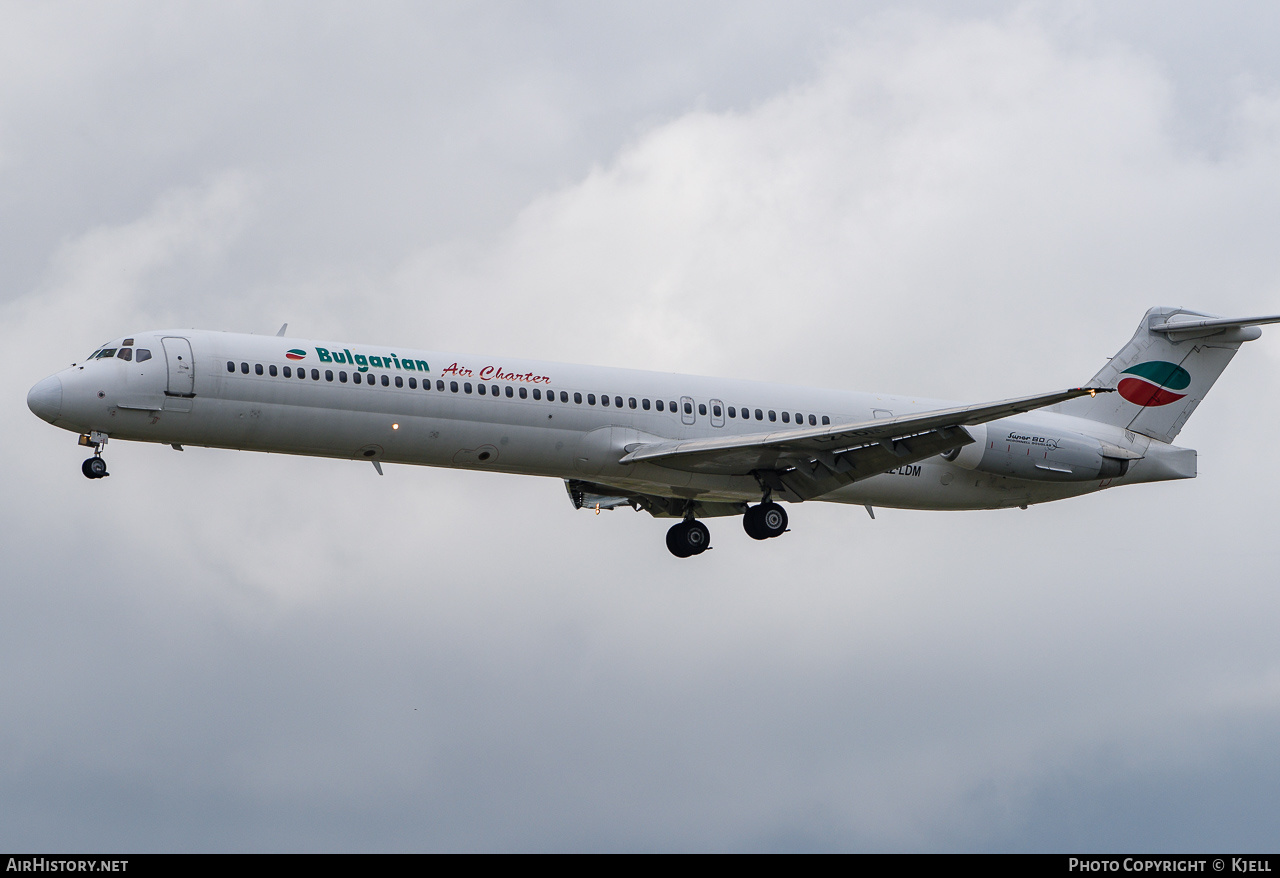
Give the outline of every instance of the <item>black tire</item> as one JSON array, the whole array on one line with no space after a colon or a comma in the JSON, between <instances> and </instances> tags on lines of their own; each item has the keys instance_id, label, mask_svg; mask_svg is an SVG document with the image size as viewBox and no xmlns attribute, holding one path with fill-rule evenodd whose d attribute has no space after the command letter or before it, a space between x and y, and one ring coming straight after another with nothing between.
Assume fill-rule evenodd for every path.
<instances>
[{"instance_id":1,"label":"black tire","mask_svg":"<svg viewBox=\"0 0 1280 878\"><path fill-rule=\"evenodd\" d=\"M92 457L85 460L82 466L82 471L85 476L91 479L101 478L107 475L107 470L105 462L102 458L96 457Z\"/></svg>"},{"instance_id":2,"label":"black tire","mask_svg":"<svg viewBox=\"0 0 1280 878\"><path fill-rule=\"evenodd\" d=\"M777 503L769 502L756 507L759 511L759 519L761 532L765 534L765 538L773 538L779 536L786 531L788 523L788 517L784 508Z\"/></svg>"},{"instance_id":3,"label":"black tire","mask_svg":"<svg viewBox=\"0 0 1280 878\"><path fill-rule=\"evenodd\" d=\"M684 532L687 528L687 522L680 522L670 528L667 533L666 538L667 547L672 554L679 558L684 558L688 557L692 554L688 549L687 543Z\"/></svg>"},{"instance_id":4,"label":"black tire","mask_svg":"<svg viewBox=\"0 0 1280 878\"><path fill-rule=\"evenodd\" d=\"M709 547L709 531L702 523L695 520L691 520L678 523L669 529L666 538L667 546L670 552L677 557L684 558L701 553Z\"/></svg>"},{"instance_id":5,"label":"black tire","mask_svg":"<svg viewBox=\"0 0 1280 878\"><path fill-rule=\"evenodd\" d=\"M710 547L710 536L708 528L701 522L696 520L692 520L687 523L685 538L692 550L692 554L700 554Z\"/></svg>"},{"instance_id":6,"label":"black tire","mask_svg":"<svg viewBox=\"0 0 1280 878\"><path fill-rule=\"evenodd\" d=\"M769 538L763 529L760 512L762 506L755 506L747 509L743 517L743 527L748 536L756 540L763 540Z\"/></svg>"}]
</instances>

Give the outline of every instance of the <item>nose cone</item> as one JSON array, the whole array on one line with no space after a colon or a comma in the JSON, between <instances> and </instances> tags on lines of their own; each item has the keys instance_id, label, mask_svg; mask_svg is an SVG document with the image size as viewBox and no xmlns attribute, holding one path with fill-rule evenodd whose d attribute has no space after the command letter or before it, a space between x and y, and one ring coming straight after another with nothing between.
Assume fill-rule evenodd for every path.
<instances>
[{"instance_id":1,"label":"nose cone","mask_svg":"<svg viewBox=\"0 0 1280 878\"><path fill-rule=\"evenodd\" d=\"M28 406L33 413L45 421L52 423L59 417L62 406L63 387L60 379L54 375L36 384L29 392L27 398Z\"/></svg>"}]
</instances>

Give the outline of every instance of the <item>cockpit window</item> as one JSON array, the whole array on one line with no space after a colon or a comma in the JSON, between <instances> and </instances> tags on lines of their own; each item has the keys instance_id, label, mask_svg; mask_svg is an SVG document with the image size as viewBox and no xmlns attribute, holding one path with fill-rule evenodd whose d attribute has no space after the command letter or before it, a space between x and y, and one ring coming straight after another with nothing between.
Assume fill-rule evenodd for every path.
<instances>
[{"instance_id":1,"label":"cockpit window","mask_svg":"<svg viewBox=\"0 0 1280 878\"><path fill-rule=\"evenodd\" d=\"M95 358L110 358L116 354L117 348L107 348L99 352Z\"/></svg>"},{"instance_id":2,"label":"cockpit window","mask_svg":"<svg viewBox=\"0 0 1280 878\"><path fill-rule=\"evenodd\" d=\"M151 359L151 353L149 349L138 348L136 351L136 362L143 362Z\"/></svg>"},{"instance_id":3,"label":"cockpit window","mask_svg":"<svg viewBox=\"0 0 1280 878\"><path fill-rule=\"evenodd\" d=\"M119 358L126 361L132 361L133 357L133 349L125 347L119 350L117 356Z\"/></svg>"}]
</instances>

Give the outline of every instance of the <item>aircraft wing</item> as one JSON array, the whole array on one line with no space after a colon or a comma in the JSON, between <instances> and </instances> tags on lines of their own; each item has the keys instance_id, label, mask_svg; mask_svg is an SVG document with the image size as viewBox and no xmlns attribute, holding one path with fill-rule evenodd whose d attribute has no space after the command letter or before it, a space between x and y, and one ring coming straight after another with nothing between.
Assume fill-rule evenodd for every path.
<instances>
[{"instance_id":1,"label":"aircraft wing","mask_svg":"<svg viewBox=\"0 0 1280 878\"><path fill-rule=\"evenodd\" d=\"M964 428L1111 389L1096 388L1073 388L1052 393L942 409L861 422L742 435L628 446L620 463L649 462L674 469L724 475L756 474L775 491L784 491L798 501L815 498L847 484L972 443L972 436Z\"/></svg>"}]
</instances>

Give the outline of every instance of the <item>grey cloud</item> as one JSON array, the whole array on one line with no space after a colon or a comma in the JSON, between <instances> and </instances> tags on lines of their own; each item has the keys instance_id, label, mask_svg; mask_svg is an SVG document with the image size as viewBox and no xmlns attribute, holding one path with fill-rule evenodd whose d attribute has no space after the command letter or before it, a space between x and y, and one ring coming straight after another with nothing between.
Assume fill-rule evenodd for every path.
<instances>
[{"instance_id":1,"label":"grey cloud","mask_svg":"<svg viewBox=\"0 0 1280 878\"><path fill-rule=\"evenodd\" d=\"M28 415L28 386L116 333L165 324L320 335L970 398L1040 390L1089 377L1158 300L1245 314L1275 310L1276 69L1247 48L1224 68L1220 46L1185 54L1195 22L1143 32L1138 18L1085 4L1078 15L994 4L951 19L948 7L806 6L807 15L718 5L609 13L576 8L171 10L144 5L92 11L81 24L54 10L9 10L0 105L0 162L5 410L0 725L0 839L13 849L266 850L995 850L1264 848L1274 833L1276 674L1271 482L1257 451L1280 423L1274 330L1244 350L1182 436L1202 453L1200 480L1113 492L1025 512L941 514L798 506L786 539L758 546L731 520L712 521L715 552L683 564L661 550L663 523L629 512L575 513L554 481L341 462L111 444L112 479L84 481L73 441ZM1271 13L1243 10L1223 33L1239 33ZM1192 96L1188 76L1220 70Z\"/></svg>"}]
</instances>

